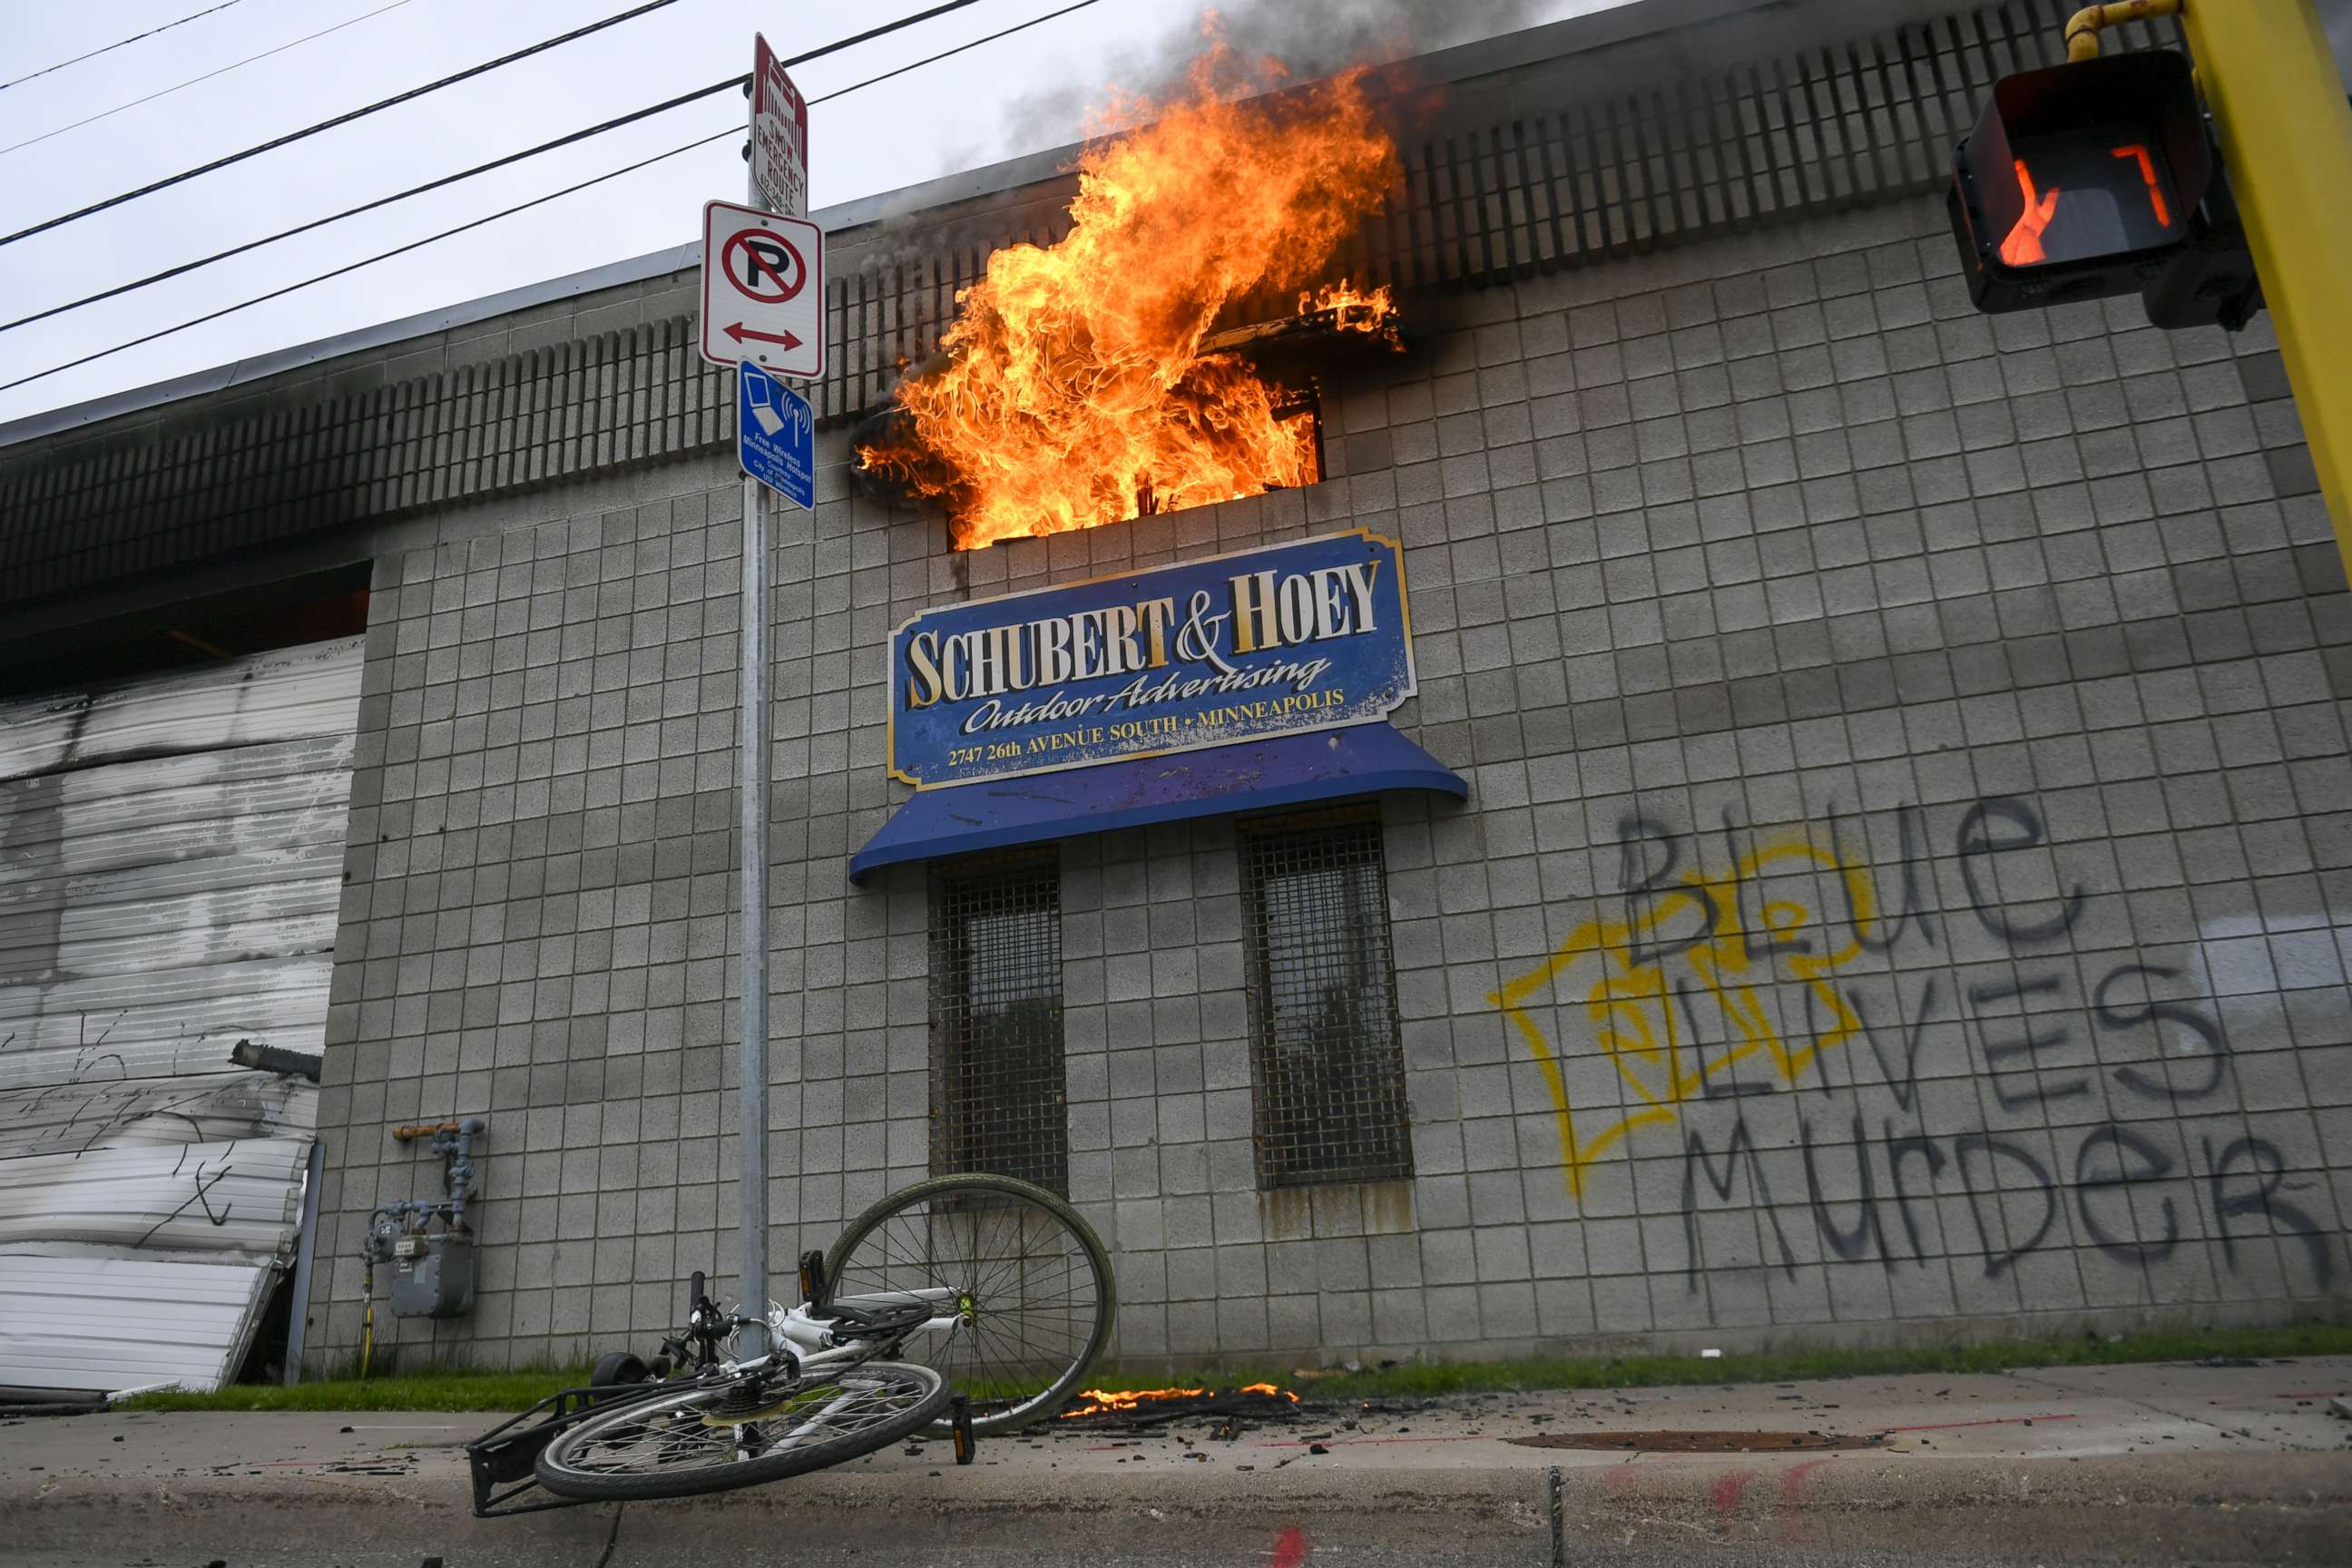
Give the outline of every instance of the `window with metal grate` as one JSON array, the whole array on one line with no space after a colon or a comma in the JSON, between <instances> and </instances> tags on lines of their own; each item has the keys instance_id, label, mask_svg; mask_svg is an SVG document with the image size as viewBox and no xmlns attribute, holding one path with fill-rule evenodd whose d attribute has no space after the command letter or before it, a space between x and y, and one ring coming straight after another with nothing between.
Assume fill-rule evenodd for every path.
<instances>
[{"instance_id":1,"label":"window with metal grate","mask_svg":"<svg viewBox=\"0 0 2352 1568\"><path fill-rule=\"evenodd\" d=\"M1245 914L1248 921L1256 1163L1260 1188L1409 1177L1412 1169L1381 828L1375 814L1350 811L1245 826L1241 840Z\"/></svg>"},{"instance_id":2,"label":"window with metal grate","mask_svg":"<svg viewBox=\"0 0 2352 1568\"><path fill-rule=\"evenodd\" d=\"M930 890L931 1171L935 1175L981 1172L1015 1176L1066 1196L1068 1153L1064 1050L1061 919L1057 858L1051 854L959 862L934 871Z\"/></svg>"}]
</instances>

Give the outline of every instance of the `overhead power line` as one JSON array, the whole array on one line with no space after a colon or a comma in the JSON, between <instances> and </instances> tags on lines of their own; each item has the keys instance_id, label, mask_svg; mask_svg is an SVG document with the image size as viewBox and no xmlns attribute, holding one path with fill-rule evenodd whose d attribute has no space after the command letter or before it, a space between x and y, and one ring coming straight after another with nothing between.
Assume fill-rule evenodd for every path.
<instances>
[{"instance_id":1,"label":"overhead power line","mask_svg":"<svg viewBox=\"0 0 2352 1568\"><path fill-rule=\"evenodd\" d=\"M287 286L2 384L0 391L9 390L79 365L168 336L416 249L619 176L739 132L736 127L729 129L532 199Z\"/></svg>"},{"instance_id":2,"label":"overhead power line","mask_svg":"<svg viewBox=\"0 0 2352 1568\"><path fill-rule=\"evenodd\" d=\"M719 141L742 134L742 127L738 123L709 135L578 183L363 258L230 305L0 384L0 392L10 390L219 319L394 258L487 225ZM1094 5L1098 0L1076 0L1071 4L925 58L807 100L813 106L852 93ZM974 0L954 0L949 4L782 61L786 65L802 63L929 18L944 11L955 9ZM641 119L646 114L742 85L750 79L748 74L687 95L667 103L624 118ZM549 144L559 145L604 128L596 126ZM493 167L528 156L540 149L532 149L484 167ZM416 189L421 191L467 177L463 173ZM415 193L412 191L382 199L369 206L381 205ZM118 293L155 279L146 279L109 292ZM304 226L314 227L335 220L332 216ZM73 308L69 304L42 314L46 315ZM256 245L269 243L266 239L252 243ZM368 208L352 208L355 213ZM29 316L26 321L41 319Z\"/></svg>"},{"instance_id":3,"label":"overhead power line","mask_svg":"<svg viewBox=\"0 0 2352 1568\"><path fill-rule=\"evenodd\" d=\"M312 230L475 177L699 100L740 88L749 78L732 78L532 146L373 200L60 304L0 324L2 332L150 286Z\"/></svg>"},{"instance_id":4,"label":"overhead power line","mask_svg":"<svg viewBox=\"0 0 2352 1568\"><path fill-rule=\"evenodd\" d=\"M406 5L411 0L390 0L389 4L339 23L161 89L0 149L1 156L98 121L281 53Z\"/></svg>"},{"instance_id":5,"label":"overhead power line","mask_svg":"<svg viewBox=\"0 0 2352 1568\"><path fill-rule=\"evenodd\" d=\"M240 0L221 0L220 4L120 40L4 83L0 83L1 91L169 30L236 5Z\"/></svg>"},{"instance_id":6,"label":"overhead power line","mask_svg":"<svg viewBox=\"0 0 2352 1568\"><path fill-rule=\"evenodd\" d=\"M306 128L0 237L0 247L284 146L493 70L667 5L677 0L647 0L645 4L572 31ZM785 63L800 63L978 3L974 0L948 0L928 10L868 30ZM748 72L737 84L749 80Z\"/></svg>"},{"instance_id":7,"label":"overhead power line","mask_svg":"<svg viewBox=\"0 0 2352 1568\"><path fill-rule=\"evenodd\" d=\"M811 104L821 103L879 83L1093 5L1097 0L1076 0L1056 10L1035 16L984 36L809 100Z\"/></svg>"},{"instance_id":8,"label":"overhead power line","mask_svg":"<svg viewBox=\"0 0 2352 1568\"><path fill-rule=\"evenodd\" d=\"M221 158L34 225L0 238L2 247L244 161L579 39L673 4L677 0L646 0L632 8L431 82Z\"/></svg>"},{"instance_id":9,"label":"overhead power line","mask_svg":"<svg viewBox=\"0 0 2352 1568\"><path fill-rule=\"evenodd\" d=\"M0 323L0 333L159 283L272 244L502 168L703 99L743 87L750 79L748 75L729 79L470 167L88 295ZM1069 5L835 90L810 101L821 103L875 85L1096 4L1098 0L1076 0ZM800 65L876 37L870 32L788 58L783 65ZM929 17L937 13L925 13L896 25L901 27Z\"/></svg>"},{"instance_id":10,"label":"overhead power line","mask_svg":"<svg viewBox=\"0 0 2352 1568\"><path fill-rule=\"evenodd\" d=\"M945 0L926 10L878 25L863 32L781 60L780 65L788 66L809 62L967 7L979 0ZM733 79L738 86L750 82L750 72Z\"/></svg>"}]
</instances>

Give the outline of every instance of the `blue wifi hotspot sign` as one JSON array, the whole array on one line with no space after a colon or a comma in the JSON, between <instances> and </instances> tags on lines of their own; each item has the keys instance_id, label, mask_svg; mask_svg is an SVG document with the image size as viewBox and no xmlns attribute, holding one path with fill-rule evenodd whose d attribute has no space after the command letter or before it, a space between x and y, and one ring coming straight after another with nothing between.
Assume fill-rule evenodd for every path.
<instances>
[{"instance_id":1,"label":"blue wifi hotspot sign","mask_svg":"<svg viewBox=\"0 0 2352 1568\"><path fill-rule=\"evenodd\" d=\"M805 398L758 364L747 361L739 363L739 459L743 471L803 509L813 509L814 411Z\"/></svg>"}]
</instances>

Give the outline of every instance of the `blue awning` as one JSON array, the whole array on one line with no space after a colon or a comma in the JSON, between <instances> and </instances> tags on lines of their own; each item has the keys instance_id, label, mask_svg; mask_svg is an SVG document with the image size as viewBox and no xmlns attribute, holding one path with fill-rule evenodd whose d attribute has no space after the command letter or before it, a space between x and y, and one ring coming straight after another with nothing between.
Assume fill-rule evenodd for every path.
<instances>
[{"instance_id":1,"label":"blue awning","mask_svg":"<svg viewBox=\"0 0 2352 1568\"><path fill-rule=\"evenodd\" d=\"M880 867L1186 818L1280 807L1393 790L1431 790L1465 799L1467 784L1387 722L1371 722L1342 729L1281 736L1220 747L917 793L849 861L849 877L856 882Z\"/></svg>"}]
</instances>

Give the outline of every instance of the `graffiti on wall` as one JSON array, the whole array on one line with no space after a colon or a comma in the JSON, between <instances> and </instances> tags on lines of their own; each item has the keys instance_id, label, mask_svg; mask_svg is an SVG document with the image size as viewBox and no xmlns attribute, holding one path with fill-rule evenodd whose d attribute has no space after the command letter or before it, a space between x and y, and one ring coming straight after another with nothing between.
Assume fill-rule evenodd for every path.
<instances>
[{"instance_id":1,"label":"graffiti on wall","mask_svg":"<svg viewBox=\"0 0 2352 1568\"><path fill-rule=\"evenodd\" d=\"M1890 813L1875 856L1857 845L1857 824L1836 820L1758 834L1727 820L1715 834L1689 834L1635 813L1618 824L1616 889L1539 963L1488 997L1537 1064L1550 1099L1567 1189L1580 1202L1601 1163L1644 1152L1679 1156L1690 1283L1696 1289L1701 1209L1745 1198L1768 1215L1775 1264L1794 1269L1780 1203L1809 1213L1824 1257L1885 1264L1927 1256L1919 1215L1939 1190L1963 1196L1991 1276L2068 1229L2111 1255L2153 1263L2200 1232L2165 1184L2199 1183L2226 1267L2243 1234L2298 1239L2323 1287L2336 1276L2332 1210L2297 1197L2305 1184L2277 1145L2247 1129L2162 1141L2165 1117L2237 1109L2228 1035L2196 975L2132 952L2080 962L2074 942L2091 895L2055 873L2046 822L2032 801L1990 796L1961 806L1939 837L1916 806ZM1742 1105L1773 1093L1795 1095L1801 1193L1776 1193ZM1920 1086L1959 1070L1983 1093L1975 1126L1929 1126Z\"/></svg>"}]
</instances>

